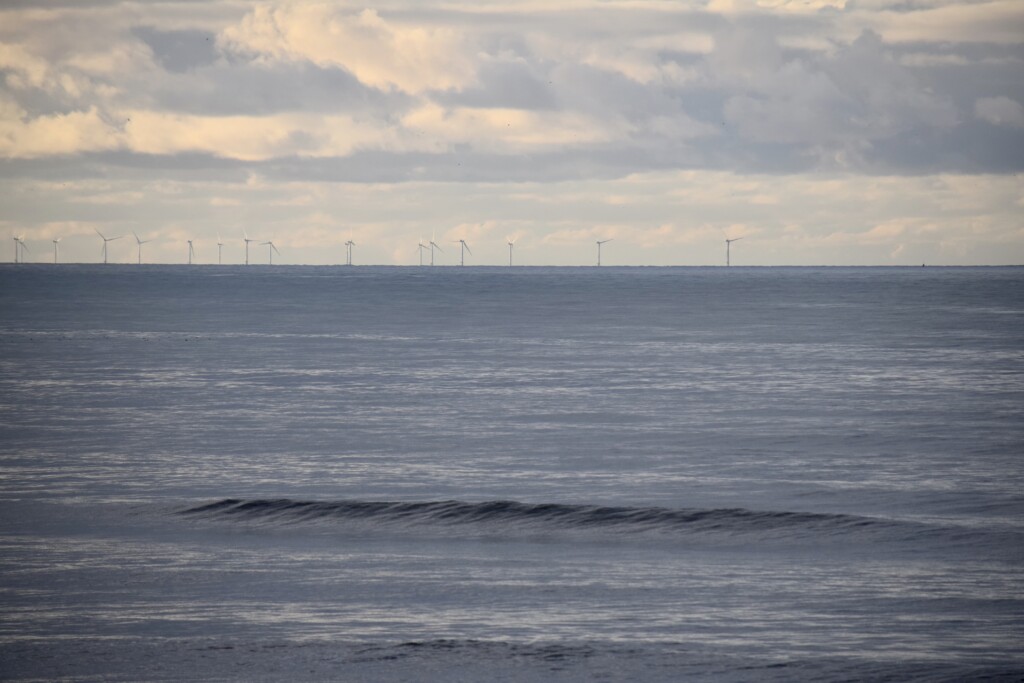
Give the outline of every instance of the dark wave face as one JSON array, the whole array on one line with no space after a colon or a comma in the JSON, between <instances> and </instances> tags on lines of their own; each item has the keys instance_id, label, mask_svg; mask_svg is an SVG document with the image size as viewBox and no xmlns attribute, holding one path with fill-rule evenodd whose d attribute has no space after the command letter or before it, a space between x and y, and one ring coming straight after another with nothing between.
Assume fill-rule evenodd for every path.
<instances>
[{"instance_id":1,"label":"dark wave face","mask_svg":"<svg viewBox=\"0 0 1024 683\"><path fill-rule=\"evenodd\" d=\"M214 520L233 520L266 525L285 524L326 523L338 528L428 528L440 531L455 529L476 534L508 533L535 534L602 532L616 534L714 538L725 539L737 537L822 543L853 540L906 542L910 540L936 540L946 542L969 542L975 534L968 529L851 515L782 511L758 511L739 508L717 509L676 509L657 507L619 507L547 503L534 504L503 500L480 502L442 501L408 502L367 501L306 501L286 499L225 499L183 510L178 514Z\"/></svg>"}]
</instances>

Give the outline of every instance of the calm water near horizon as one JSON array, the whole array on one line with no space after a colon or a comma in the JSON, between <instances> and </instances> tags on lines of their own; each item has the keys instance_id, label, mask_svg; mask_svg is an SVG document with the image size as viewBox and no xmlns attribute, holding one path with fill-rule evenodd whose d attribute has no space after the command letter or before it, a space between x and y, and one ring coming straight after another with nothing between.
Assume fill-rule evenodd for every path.
<instances>
[{"instance_id":1,"label":"calm water near horizon","mask_svg":"<svg viewBox=\"0 0 1024 683\"><path fill-rule=\"evenodd\" d=\"M130 266L21 264L0 266L0 678L7 680L595 680L1014 680L1024 673L1024 268L678 268Z\"/></svg>"}]
</instances>

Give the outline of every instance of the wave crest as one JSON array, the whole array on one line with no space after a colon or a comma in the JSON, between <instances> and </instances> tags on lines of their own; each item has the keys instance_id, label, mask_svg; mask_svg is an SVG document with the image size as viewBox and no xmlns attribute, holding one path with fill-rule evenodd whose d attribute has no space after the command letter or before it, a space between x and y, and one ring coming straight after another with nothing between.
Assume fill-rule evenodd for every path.
<instances>
[{"instance_id":1,"label":"wave crest","mask_svg":"<svg viewBox=\"0 0 1024 683\"><path fill-rule=\"evenodd\" d=\"M332 521L393 527L473 528L482 533L515 530L535 533L596 530L617 533L639 533L725 535L744 535L748 534L825 537L853 533L892 531L901 526L923 526L861 516L785 511L757 511L740 508L702 509L578 505L553 503L526 503L504 500L479 502L447 501L404 502L400 501L307 501L287 499L235 499L231 498L180 510L181 515L218 519L230 519L254 523L287 524Z\"/></svg>"}]
</instances>

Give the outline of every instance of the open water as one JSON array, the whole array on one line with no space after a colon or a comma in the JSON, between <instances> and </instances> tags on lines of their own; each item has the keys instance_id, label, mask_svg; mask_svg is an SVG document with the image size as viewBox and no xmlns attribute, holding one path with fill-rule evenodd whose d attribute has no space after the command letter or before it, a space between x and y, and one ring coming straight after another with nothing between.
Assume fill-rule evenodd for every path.
<instances>
[{"instance_id":1,"label":"open water","mask_svg":"<svg viewBox=\"0 0 1024 683\"><path fill-rule=\"evenodd\" d=\"M1022 680L1024 662L1024 268L430 268L9 265L0 267L0 678L10 680L623 680Z\"/></svg>"}]
</instances>

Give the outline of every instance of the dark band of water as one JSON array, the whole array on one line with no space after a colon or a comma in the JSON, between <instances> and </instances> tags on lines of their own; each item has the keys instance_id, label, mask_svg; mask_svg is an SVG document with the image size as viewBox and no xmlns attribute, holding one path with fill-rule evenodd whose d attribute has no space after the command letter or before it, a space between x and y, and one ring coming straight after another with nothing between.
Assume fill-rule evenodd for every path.
<instances>
[{"instance_id":1,"label":"dark band of water","mask_svg":"<svg viewBox=\"0 0 1024 683\"><path fill-rule=\"evenodd\" d=\"M504 500L479 502L445 501L309 501L286 499L236 499L230 498L181 510L181 515L228 519L271 524L300 524L304 522L332 521L368 524L383 527L405 526L460 527L472 526L483 532L489 529L516 529L535 532L575 530L603 530L611 532L717 536L750 535L824 541L831 538L869 535L876 539L883 537L901 541L911 538L926 539L940 536L948 540L965 537L965 530L911 522L851 515L785 511L758 511L739 508L719 509L676 509L657 507L600 506L551 503L536 504Z\"/></svg>"}]
</instances>

